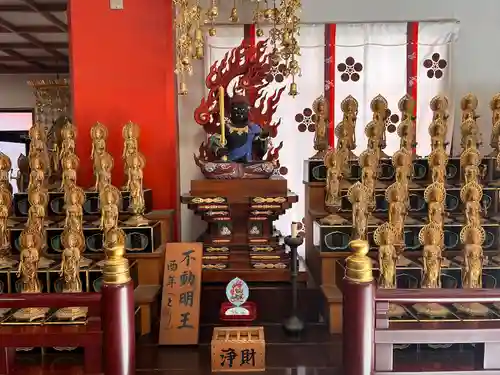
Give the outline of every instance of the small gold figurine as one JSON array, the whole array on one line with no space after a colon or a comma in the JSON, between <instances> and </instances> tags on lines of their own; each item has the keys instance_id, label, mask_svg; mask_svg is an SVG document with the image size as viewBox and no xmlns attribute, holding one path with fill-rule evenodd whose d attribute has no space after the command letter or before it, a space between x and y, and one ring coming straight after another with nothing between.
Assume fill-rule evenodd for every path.
<instances>
[{"instance_id":1,"label":"small gold figurine","mask_svg":"<svg viewBox=\"0 0 500 375\"><path fill-rule=\"evenodd\" d=\"M62 177L60 189L61 191L65 191L71 187L76 185L77 177L77 170L79 166L79 157L75 154L66 154L61 161L62 169Z\"/></svg>"},{"instance_id":2,"label":"small gold figurine","mask_svg":"<svg viewBox=\"0 0 500 375\"><path fill-rule=\"evenodd\" d=\"M434 182L427 187L424 191L424 200L426 201L428 208L428 219L430 223L434 223L439 226L442 226L445 221L445 216L446 216L444 203L446 198L446 190L443 184L439 182Z\"/></svg>"},{"instance_id":3,"label":"small gold figurine","mask_svg":"<svg viewBox=\"0 0 500 375\"><path fill-rule=\"evenodd\" d=\"M460 166L464 173L465 179L465 183L472 182L478 182L481 175L480 167L482 160L481 154L474 145L464 150L460 156Z\"/></svg>"},{"instance_id":4,"label":"small gold figurine","mask_svg":"<svg viewBox=\"0 0 500 375\"><path fill-rule=\"evenodd\" d=\"M129 212L130 211L132 215L126 222L127 225L136 226L141 226L148 225L149 221L143 216L145 211L145 206L143 186L143 169L145 166L145 158L141 153L137 152L128 157L127 161L128 171L128 189L130 196Z\"/></svg>"},{"instance_id":5,"label":"small gold figurine","mask_svg":"<svg viewBox=\"0 0 500 375\"><path fill-rule=\"evenodd\" d=\"M395 228L389 223L385 222L376 229L374 233L374 243L379 246L378 255L378 259L380 271L380 274L378 282L379 287L392 289L396 288L396 267L397 255L395 245L398 235Z\"/></svg>"},{"instance_id":6,"label":"small gold figurine","mask_svg":"<svg viewBox=\"0 0 500 375\"><path fill-rule=\"evenodd\" d=\"M114 166L114 161L112 156L108 152L104 152L100 155L96 156L96 159L94 159L94 171L96 178L96 182L94 190L99 192L107 185L111 184L112 178L112 170Z\"/></svg>"},{"instance_id":7,"label":"small gold figurine","mask_svg":"<svg viewBox=\"0 0 500 375\"><path fill-rule=\"evenodd\" d=\"M110 230L118 227L119 209L120 204L121 206L121 194L119 190L115 186L111 185L106 185L100 193L99 197L100 201L101 212L100 229L103 230L104 236Z\"/></svg>"},{"instance_id":8,"label":"small gold figurine","mask_svg":"<svg viewBox=\"0 0 500 375\"><path fill-rule=\"evenodd\" d=\"M446 183L446 169L448 161L448 156L444 148L438 147L433 150L429 156L428 161L431 172L432 180L434 182L438 182L444 184Z\"/></svg>"},{"instance_id":9,"label":"small gold figurine","mask_svg":"<svg viewBox=\"0 0 500 375\"><path fill-rule=\"evenodd\" d=\"M42 287L37 273L40 256L40 252L42 241L39 233L30 228L27 228L21 233L19 241L21 250L20 255L20 260L17 275L20 279L21 293L42 293ZM14 313L13 318L20 321L28 321L30 322L34 320L43 319L49 311L49 308L22 308Z\"/></svg>"},{"instance_id":10,"label":"small gold figurine","mask_svg":"<svg viewBox=\"0 0 500 375\"><path fill-rule=\"evenodd\" d=\"M11 249L10 232L8 222L9 212L11 205L12 201L12 197L9 191L4 187L0 186L0 269L12 268L13 266L17 264L17 261L11 259Z\"/></svg>"},{"instance_id":11,"label":"small gold figurine","mask_svg":"<svg viewBox=\"0 0 500 375\"><path fill-rule=\"evenodd\" d=\"M108 135L108 129L104 125L99 122L97 122L91 129L92 148L91 151L91 159L95 161L100 156L106 151L106 143Z\"/></svg>"},{"instance_id":12,"label":"small gold figurine","mask_svg":"<svg viewBox=\"0 0 500 375\"><path fill-rule=\"evenodd\" d=\"M395 245L394 244L397 237L397 234L394 227L386 221L374 231L374 241L377 246L379 246L378 255L378 259L380 275L378 281L379 288L392 289L396 288L396 264L398 257ZM405 309L399 305L390 303L388 314L391 317L402 317L405 313Z\"/></svg>"},{"instance_id":13,"label":"small gold figurine","mask_svg":"<svg viewBox=\"0 0 500 375\"><path fill-rule=\"evenodd\" d=\"M64 225L65 229L70 229L77 232L83 232L83 205L85 202L85 195L84 191L79 186L74 185L67 189L64 196L65 210L66 213Z\"/></svg>"},{"instance_id":14,"label":"small gold figurine","mask_svg":"<svg viewBox=\"0 0 500 375\"><path fill-rule=\"evenodd\" d=\"M356 99L350 95L341 102L341 109L343 113L343 119L341 123L337 125L335 131L338 141L339 148L346 148L346 154L349 159L355 159L356 155L352 152L356 149L356 138L355 129L358 112L358 103Z\"/></svg>"},{"instance_id":15,"label":"small gold figurine","mask_svg":"<svg viewBox=\"0 0 500 375\"><path fill-rule=\"evenodd\" d=\"M75 154L76 143L76 129L74 125L68 120L61 130L61 136L62 140L60 153L59 155L59 159L62 163L64 159L70 155Z\"/></svg>"},{"instance_id":16,"label":"small gold figurine","mask_svg":"<svg viewBox=\"0 0 500 375\"><path fill-rule=\"evenodd\" d=\"M492 112L492 130L490 140L490 146L494 149L488 156L492 157L497 159L497 168L500 168L500 164L499 161L498 156L500 152L500 93L496 93L490 102L490 108Z\"/></svg>"},{"instance_id":17,"label":"small gold figurine","mask_svg":"<svg viewBox=\"0 0 500 375\"><path fill-rule=\"evenodd\" d=\"M46 165L43 158L40 154L35 153L33 154L29 154L29 164L31 172L30 173L30 178L29 180L28 189L33 188L45 188L45 182L46 174L45 176Z\"/></svg>"},{"instance_id":18,"label":"small gold figurine","mask_svg":"<svg viewBox=\"0 0 500 375\"><path fill-rule=\"evenodd\" d=\"M401 113L401 122L397 128L397 134L400 138L400 150L406 150L412 155L413 150L416 146L415 123L413 116L413 112L415 105L415 100L407 94L401 98L398 103L398 108Z\"/></svg>"},{"instance_id":19,"label":"small gold figurine","mask_svg":"<svg viewBox=\"0 0 500 375\"><path fill-rule=\"evenodd\" d=\"M367 188L369 192L369 206L373 209L375 206L375 188L377 183L378 171L378 159L377 154L374 150L367 149L360 154L359 161L359 165L362 169L361 176L361 181Z\"/></svg>"},{"instance_id":20,"label":"small gold figurine","mask_svg":"<svg viewBox=\"0 0 500 375\"><path fill-rule=\"evenodd\" d=\"M369 192L366 186L358 181L349 188L347 194L349 200L352 206L352 226L353 224L351 239L367 240L368 214L369 214L368 209Z\"/></svg>"},{"instance_id":21,"label":"small gold figurine","mask_svg":"<svg viewBox=\"0 0 500 375\"><path fill-rule=\"evenodd\" d=\"M345 219L336 213L341 209L341 198L340 194L341 190L342 174L340 170L337 158L337 153L335 149L331 149L325 154L324 163L327 169L327 177L325 187L325 204L326 210L331 213L320 220L322 224L331 225L337 225L345 223Z\"/></svg>"},{"instance_id":22,"label":"small gold figurine","mask_svg":"<svg viewBox=\"0 0 500 375\"><path fill-rule=\"evenodd\" d=\"M431 123L429 127L429 134L431 137L431 150L434 150L438 148L444 148L446 143L447 129L447 121L449 116L447 112L448 108L448 99L443 96L436 96L431 100L430 107L433 112L433 118Z\"/></svg>"},{"instance_id":23,"label":"small gold figurine","mask_svg":"<svg viewBox=\"0 0 500 375\"><path fill-rule=\"evenodd\" d=\"M50 162L48 154L47 143L46 132L42 125L36 122L29 130L29 136L30 140L29 155L31 157L37 157L41 159L41 163L44 168L44 174L47 174L49 167Z\"/></svg>"},{"instance_id":24,"label":"small gold figurine","mask_svg":"<svg viewBox=\"0 0 500 375\"><path fill-rule=\"evenodd\" d=\"M379 94L370 102L370 107L373 113L373 122L376 129L375 132L375 136L379 138L377 143L380 148L378 151L375 147L374 149L378 154L378 158L388 158L388 155L383 152L386 146L386 122L385 124L388 108L388 102L383 96Z\"/></svg>"},{"instance_id":25,"label":"small gold figurine","mask_svg":"<svg viewBox=\"0 0 500 375\"><path fill-rule=\"evenodd\" d=\"M460 198L465 208L465 215L467 224L473 226L481 226L481 203L483 195L483 191L481 185L474 181L471 181L463 186L460 191Z\"/></svg>"},{"instance_id":26,"label":"small gold figurine","mask_svg":"<svg viewBox=\"0 0 500 375\"><path fill-rule=\"evenodd\" d=\"M463 246L462 279L462 288L467 289L477 289L482 288L482 278L483 266L485 261L482 246L484 242L486 234L482 227L469 225L464 226L460 233L460 239ZM471 316L488 316L489 310L487 307L479 303L455 303L454 306L459 311Z\"/></svg>"},{"instance_id":27,"label":"small gold figurine","mask_svg":"<svg viewBox=\"0 0 500 375\"><path fill-rule=\"evenodd\" d=\"M12 166L12 164L10 158L5 154L1 152L0 153L0 187L3 187L7 189L11 192L12 192L12 186L10 183L10 173Z\"/></svg>"},{"instance_id":28,"label":"small gold figurine","mask_svg":"<svg viewBox=\"0 0 500 375\"><path fill-rule=\"evenodd\" d=\"M25 226L32 231L37 233L41 240L41 244L39 248L41 254L47 246L47 238L46 227L48 223L46 220L46 212L48 200L48 194L46 190L39 187L28 189L28 201L30 205L28 212L28 219ZM43 269L50 267L54 262L53 260L41 256L38 263L38 268Z\"/></svg>"},{"instance_id":29,"label":"small gold figurine","mask_svg":"<svg viewBox=\"0 0 500 375\"><path fill-rule=\"evenodd\" d=\"M441 284L442 250L442 243L444 243L444 234L441 227L433 223L429 223L422 228L419 233L419 241L424 246L423 255L423 275L421 287L424 288L441 288ZM449 310L445 307L437 303L418 303L413 306L418 313L424 315L432 317L444 317L449 314Z\"/></svg>"},{"instance_id":30,"label":"small gold figurine","mask_svg":"<svg viewBox=\"0 0 500 375\"><path fill-rule=\"evenodd\" d=\"M129 190L128 186L129 184L129 167L127 161L131 158L129 157L139 151L138 138L139 140L140 129L138 125L129 121L123 128L122 133L124 141L124 145L122 157L124 161L126 178L126 184L123 190Z\"/></svg>"},{"instance_id":31,"label":"small gold figurine","mask_svg":"<svg viewBox=\"0 0 500 375\"><path fill-rule=\"evenodd\" d=\"M322 95L313 101L312 107L314 114L315 131L314 142L314 148L317 152L311 159L323 159L328 148L328 126L329 122L327 108L328 110L328 104L326 100L323 95Z\"/></svg>"},{"instance_id":32,"label":"small gold figurine","mask_svg":"<svg viewBox=\"0 0 500 375\"><path fill-rule=\"evenodd\" d=\"M407 214L408 206L407 192L403 184L396 182L389 186L385 192L385 198L389 205L389 222L396 233L395 242L398 246L404 246L404 227L405 219Z\"/></svg>"},{"instance_id":33,"label":"small gold figurine","mask_svg":"<svg viewBox=\"0 0 500 375\"><path fill-rule=\"evenodd\" d=\"M461 135L461 144L462 148L466 148L466 139L473 139L473 143L477 148L481 143L481 136L478 125L476 120L479 116L475 113L478 105L477 97L471 94L467 94L461 101L462 117L462 121L460 129Z\"/></svg>"},{"instance_id":34,"label":"small gold figurine","mask_svg":"<svg viewBox=\"0 0 500 375\"><path fill-rule=\"evenodd\" d=\"M75 293L82 292L82 285L80 277L80 266L81 254L84 249L85 241L83 234L72 229L65 229L61 236L61 240L64 248L62 255L62 261L60 267L60 274L63 278L63 293ZM73 320L86 317L88 310L86 307L66 307L58 310L55 315L58 319L65 320Z\"/></svg>"},{"instance_id":35,"label":"small gold figurine","mask_svg":"<svg viewBox=\"0 0 500 375\"><path fill-rule=\"evenodd\" d=\"M411 180L413 176L413 165L412 161L414 157L412 153L404 148L402 148L393 154L392 160L392 164L395 169L395 180L400 183L404 185L407 192L410 187L418 187Z\"/></svg>"}]
</instances>

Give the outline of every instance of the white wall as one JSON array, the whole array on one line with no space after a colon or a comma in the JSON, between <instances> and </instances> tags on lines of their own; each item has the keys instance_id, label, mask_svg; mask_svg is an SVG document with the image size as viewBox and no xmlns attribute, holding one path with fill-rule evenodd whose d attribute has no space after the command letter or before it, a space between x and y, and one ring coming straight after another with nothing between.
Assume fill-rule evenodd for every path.
<instances>
[{"instance_id":1,"label":"white wall","mask_svg":"<svg viewBox=\"0 0 500 375\"><path fill-rule=\"evenodd\" d=\"M304 0L300 17L302 22L309 23L420 21L455 19L460 22L459 37L452 55L452 80L454 95L453 101L457 102L465 93L472 92L478 96L480 104L479 113L483 118L479 120L483 132L484 152L489 152L489 135L491 127L491 117L489 109L489 101L494 94L500 91L500 70L497 63L500 59L500 44L497 39L500 34L500 2L496 0L481 0L481 2L472 2L468 0L420 0L416 2L396 0L379 0L375 2L363 0L352 0L348 2L337 0ZM193 121L193 111L203 94L202 66L198 64L196 72L189 82L190 93L188 97L179 98L179 111L181 171L184 176L191 175L193 179L199 178L199 172L192 160L192 154L199 144L201 129ZM187 209L183 207L181 214L182 236L183 240L194 240L202 227L198 219L194 221ZM250 11L239 14L242 22L251 22ZM182 192L189 192L189 186L182 186ZM221 15L227 14L229 10L221 9ZM455 106L458 113L460 107Z\"/></svg>"}]
</instances>

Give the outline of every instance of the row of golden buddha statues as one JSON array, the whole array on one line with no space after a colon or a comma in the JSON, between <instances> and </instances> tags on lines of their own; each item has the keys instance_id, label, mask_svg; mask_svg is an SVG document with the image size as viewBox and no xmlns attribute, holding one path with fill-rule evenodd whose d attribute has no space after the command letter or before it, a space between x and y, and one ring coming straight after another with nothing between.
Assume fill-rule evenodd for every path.
<instances>
[{"instance_id":1,"label":"row of golden buddha statues","mask_svg":"<svg viewBox=\"0 0 500 375\"><path fill-rule=\"evenodd\" d=\"M28 157L30 168L29 182L27 192L29 204L28 218L19 238L20 255L18 261L14 259L11 253L11 243L10 228L20 223L9 217L13 202L12 187L9 182L9 172L12 164L7 155L0 153L0 269L9 269L17 267L21 293L41 293L41 285L37 270L50 268L55 261L43 256L47 246L46 229L51 223L47 216L49 197L49 176L61 168L60 183L54 188L64 193L64 203L65 217L58 227L64 228L61 235L62 251L60 271L63 292L82 292L82 286L79 269L89 267L92 261L81 256L85 246L83 207L85 200L85 192L77 183L77 170L79 166L79 157L75 154L76 128L67 118L61 129L61 146L57 153L57 160L49 159L44 127L36 124L29 130L30 144ZM107 129L102 123L97 123L91 128L92 148L91 156L95 179L95 183L91 190L98 192L101 217L96 223L103 232L103 251L125 245L125 233L119 226L119 215L122 198L120 190L111 184L111 173L113 166L113 157L106 151ZM123 190L129 192L130 200L129 209L131 216L124 224L131 226L147 225L148 221L143 215L145 209L143 185L143 169L145 165L145 158L139 151L139 126L129 121L123 128L124 147L122 155L125 167L126 183ZM44 318L48 312L48 308L27 308L16 311L13 316L18 321L31 321ZM58 310L55 315L60 320L72 320L86 316L87 308L73 307ZM103 266L104 260L97 264Z\"/></svg>"},{"instance_id":2,"label":"row of golden buddha statues","mask_svg":"<svg viewBox=\"0 0 500 375\"><path fill-rule=\"evenodd\" d=\"M410 188L415 188L412 184L413 160L418 157L415 152L415 121L413 116L414 100L406 95L397 103L401 113L401 122L396 130L400 140L400 148L392 157L391 161L395 171L395 181L385 190L385 198L388 203L388 218L384 223L372 216L375 205L375 192L380 160L388 156L384 154L386 126L385 118L388 106L386 99L379 95L370 102L374 117L365 128L367 139L367 148L357 159L353 152L355 145L355 126L358 104L351 95L342 102L343 120L336 128L337 148L326 151L322 137L315 136L315 148L319 153L324 152L324 161L327 171L325 205L330 215L321 220L323 224L332 225L346 224L348 220L337 214L340 209L342 194L347 188L346 196L352 205L352 230L351 239L367 240L368 225L379 224L374 233L374 242L378 247L379 287L384 288L396 288L396 269L412 263L402 255L405 247L404 228L413 219L408 217ZM462 288L482 288L482 271L486 260L483 254L483 244L485 240L485 231L482 227L482 208L483 189L480 181L483 172L481 168L482 157L479 151L481 136L477 122L477 98L470 93L461 100L462 117L460 129L462 151L460 157L460 168L464 177L459 191L465 220L459 236L463 253L453 259L461 264ZM431 154L427 157L431 180L425 188L424 196L428 209L426 222L417 236L424 249L420 258L422 265L421 288L441 288L441 269L451 262L443 256L444 244L444 225L448 219L445 209L446 187L446 169L449 157L446 148L446 136L448 132L448 99L443 96L437 96L429 103L434 116L428 129L431 140ZM488 157L496 158L496 167L500 169L500 93L491 100L490 107L493 113L493 123L490 143L494 150ZM432 317L446 317L449 313L449 309L437 303L413 305L417 313ZM457 311L473 316L487 316L489 309L480 303L458 303L453 305ZM361 180L351 185L342 179L349 173L346 169L355 158L361 169ZM402 306L391 305L390 312L393 316L403 316L405 311ZM500 257L493 257L493 260L500 261Z\"/></svg>"}]
</instances>

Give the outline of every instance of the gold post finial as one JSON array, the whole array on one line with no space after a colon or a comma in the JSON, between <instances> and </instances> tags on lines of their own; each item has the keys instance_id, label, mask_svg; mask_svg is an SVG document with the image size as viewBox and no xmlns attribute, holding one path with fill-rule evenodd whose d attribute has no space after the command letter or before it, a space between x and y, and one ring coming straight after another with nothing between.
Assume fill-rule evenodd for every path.
<instances>
[{"instance_id":1,"label":"gold post finial","mask_svg":"<svg viewBox=\"0 0 500 375\"><path fill-rule=\"evenodd\" d=\"M105 234L104 251L106 255L106 259L103 270L103 277L104 283L113 284L124 284L131 280L129 269L129 265L128 260L124 257L125 253L125 234L121 228L112 228Z\"/></svg>"},{"instance_id":2,"label":"gold post finial","mask_svg":"<svg viewBox=\"0 0 500 375\"><path fill-rule=\"evenodd\" d=\"M345 278L351 281L359 283L368 283L373 281L372 264L372 260L367 255L369 251L369 245L367 241L357 239L350 241L349 246L354 254L346 258L346 265Z\"/></svg>"}]
</instances>

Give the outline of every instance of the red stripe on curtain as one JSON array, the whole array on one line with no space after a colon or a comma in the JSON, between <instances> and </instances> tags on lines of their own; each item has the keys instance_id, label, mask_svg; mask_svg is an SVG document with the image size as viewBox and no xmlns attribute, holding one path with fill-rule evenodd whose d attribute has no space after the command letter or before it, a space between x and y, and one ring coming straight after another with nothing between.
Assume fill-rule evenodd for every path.
<instances>
[{"instance_id":1,"label":"red stripe on curtain","mask_svg":"<svg viewBox=\"0 0 500 375\"><path fill-rule=\"evenodd\" d=\"M256 45L256 25L254 24L245 24L244 27L244 41L249 45L253 47L257 46ZM250 92L248 93L250 101L252 102L254 101L254 97L256 93Z\"/></svg>"},{"instance_id":2,"label":"red stripe on curtain","mask_svg":"<svg viewBox=\"0 0 500 375\"><path fill-rule=\"evenodd\" d=\"M417 81L418 73L418 38L419 22L411 22L407 24L407 90L407 94L411 96L417 104L418 84L418 79ZM413 111L413 116L416 117L417 106L415 104ZM415 128L414 130L416 135L416 120L415 123ZM416 151L415 146L413 150L414 154Z\"/></svg>"},{"instance_id":3,"label":"red stripe on curtain","mask_svg":"<svg viewBox=\"0 0 500 375\"><path fill-rule=\"evenodd\" d=\"M335 69L336 65L335 58L336 34L336 24L327 24L325 27L325 93L329 103L329 143L330 147L334 147L334 131L335 123L334 125L335 111Z\"/></svg>"}]
</instances>

